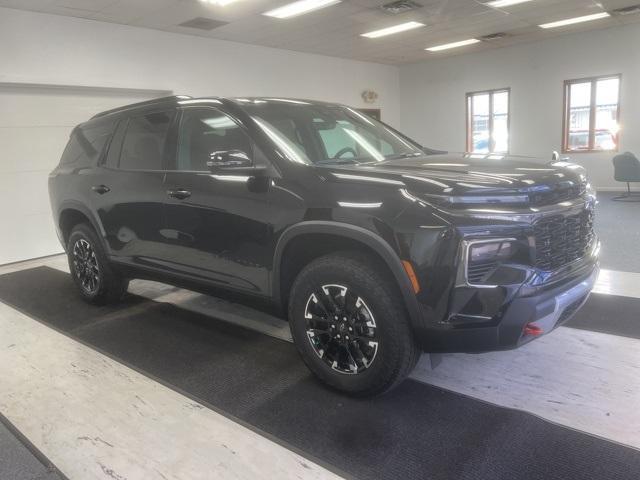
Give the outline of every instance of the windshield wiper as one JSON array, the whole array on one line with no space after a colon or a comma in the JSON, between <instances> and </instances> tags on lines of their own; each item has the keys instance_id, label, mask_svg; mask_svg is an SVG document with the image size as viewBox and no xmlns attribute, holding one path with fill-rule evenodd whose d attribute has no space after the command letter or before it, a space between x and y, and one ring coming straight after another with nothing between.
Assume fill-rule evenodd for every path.
<instances>
[{"instance_id":1,"label":"windshield wiper","mask_svg":"<svg viewBox=\"0 0 640 480\"><path fill-rule=\"evenodd\" d=\"M324 159L316 162L314 163L317 165L329 165L344 164L348 164L361 163L357 161L352 159Z\"/></svg>"},{"instance_id":2,"label":"windshield wiper","mask_svg":"<svg viewBox=\"0 0 640 480\"><path fill-rule=\"evenodd\" d=\"M386 161L387 160L391 160L407 158L414 157L422 156L424 154L420 152L411 152L413 153L392 154L385 156Z\"/></svg>"}]
</instances>

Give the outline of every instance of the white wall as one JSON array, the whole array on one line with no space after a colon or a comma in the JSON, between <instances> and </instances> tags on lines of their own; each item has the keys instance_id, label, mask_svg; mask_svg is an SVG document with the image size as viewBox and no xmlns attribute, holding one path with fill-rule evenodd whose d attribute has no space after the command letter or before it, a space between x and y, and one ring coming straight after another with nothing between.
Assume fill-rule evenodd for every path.
<instances>
[{"instance_id":1,"label":"white wall","mask_svg":"<svg viewBox=\"0 0 640 480\"><path fill-rule=\"evenodd\" d=\"M73 127L99 112L122 105L161 96L164 92L76 88L20 87L0 83L0 223L8 233L0 236L0 264L58 253L63 250L56 236L48 195L48 175L58 162Z\"/></svg>"},{"instance_id":2,"label":"white wall","mask_svg":"<svg viewBox=\"0 0 640 480\"><path fill-rule=\"evenodd\" d=\"M294 96L345 103L354 106L365 106L360 96L364 89L373 89L379 93L379 102L371 107L381 108L384 119L392 124L399 124L399 73L395 67L267 48L73 18L0 8L0 176L0 225L11 225L11 235L0 240L0 264L60 252L60 246L55 236L47 194L47 175L58 162L71 128L99 111L158 95L160 90L196 96L214 95L221 96L249 95Z\"/></svg>"},{"instance_id":3,"label":"white wall","mask_svg":"<svg viewBox=\"0 0 640 480\"><path fill-rule=\"evenodd\" d=\"M67 17L0 8L0 82L16 82L171 90L176 93L197 96L211 95L224 96L247 95L292 96L345 103L357 107L365 107L360 95L364 89L373 89L379 93L379 101L371 108L382 108L383 119L392 124L398 124L399 114L398 71L395 67L217 40Z\"/></svg>"},{"instance_id":4,"label":"white wall","mask_svg":"<svg viewBox=\"0 0 640 480\"><path fill-rule=\"evenodd\" d=\"M640 157L640 24L562 36L540 42L433 60L419 64L401 66L400 71L401 101L401 129L426 145L456 151L465 150L465 92L504 87L511 87L511 153L536 155L548 160L553 150L561 150L563 80L593 76L621 73L621 151L631 150ZM587 168L593 184L600 188L620 188L621 184L613 180L612 154L570 154L571 159Z\"/></svg>"}]
</instances>

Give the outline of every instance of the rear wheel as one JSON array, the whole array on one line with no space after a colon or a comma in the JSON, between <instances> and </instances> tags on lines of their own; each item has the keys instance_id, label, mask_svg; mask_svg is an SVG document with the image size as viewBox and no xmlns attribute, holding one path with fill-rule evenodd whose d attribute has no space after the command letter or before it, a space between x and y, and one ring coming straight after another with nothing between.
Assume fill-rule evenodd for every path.
<instances>
[{"instance_id":1,"label":"rear wheel","mask_svg":"<svg viewBox=\"0 0 640 480\"><path fill-rule=\"evenodd\" d=\"M366 396L384 393L400 383L414 367L419 357L419 350L414 340L405 309L398 290L383 269L377 266L375 259L356 252L344 252L324 256L314 261L304 268L295 281L291 291L289 307L289 320L293 338L298 349L310 370L325 383L339 390L355 395Z\"/></svg>"},{"instance_id":2,"label":"rear wheel","mask_svg":"<svg viewBox=\"0 0 640 480\"><path fill-rule=\"evenodd\" d=\"M116 302L121 299L128 287L128 281L120 276L113 268L109 262L100 242L97 237L93 228L85 224L78 224L72 229L67 246L67 254L71 276L80 294L85 301L95 304L103 304Z\"/></svg>"}]
</instances>

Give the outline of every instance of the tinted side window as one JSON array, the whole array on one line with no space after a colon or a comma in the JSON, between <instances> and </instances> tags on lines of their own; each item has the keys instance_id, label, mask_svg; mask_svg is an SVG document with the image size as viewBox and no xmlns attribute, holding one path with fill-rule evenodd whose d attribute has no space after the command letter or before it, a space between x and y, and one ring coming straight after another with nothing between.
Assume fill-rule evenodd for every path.
<instances>
[{"instance_id":1,"label":"tinted side window","mask_svg":"<svg viewBox=\"0 0 640 480\"><path fill-rule=\"evenodd\" d=\"M88 126L77 127L72 133L62 156L61 161L61 165L70 165L79 162L85 164L95 164L100 156L108 140L112 134L114 129L114 125L111 121L97 124L93 124Z\"/></svg>"},{"instance_id":2,"label":"tinted side window","mask_svg":"<svg viewBox=\"0 0 640 480\"><path fill-rule=\"evenodd\" d=\"M174 112L155 112L130 118L122 146L120 159L119 168L133 170L163 170L163 160L167 138L172 121Z\"/></svg>"},{"instance_id":3,"label":"tinted side window","mask_svg":"<svg viewBox=\"0 0 640 480\"><path fill-rule=\"evenodd\" d=\"M208 171L207 161L211 160L214 152L233 150L240 150L251 156L252 150L251 139L235 121L227 115L217 110L211 109L186 109L183 113L178 140L177 170L192 171Z\"/></svg>"}]
</instances>

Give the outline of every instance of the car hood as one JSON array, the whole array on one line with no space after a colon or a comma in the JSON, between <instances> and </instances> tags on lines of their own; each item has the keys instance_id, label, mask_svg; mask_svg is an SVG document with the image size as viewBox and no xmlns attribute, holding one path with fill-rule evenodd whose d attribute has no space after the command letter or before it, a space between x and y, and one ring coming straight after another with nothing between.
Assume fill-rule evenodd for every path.
<instances>
[{"instance_id":1,"label":"car hood","mask_svg":"<svg viewBox=\"0 0 640 480\"><path fill-rule=\"evenodd\" d=\"M378 183L403 184L414 191L437 195L468 195L526 193L551 191L569 188L582 188L586 182L585 170L577 165L565 162L547 162L530 157L486 154L447 153L381 161L382 162L342 166L334 169L334 175L343 180L369 181Z\"/></svg>"}]
</instances>

